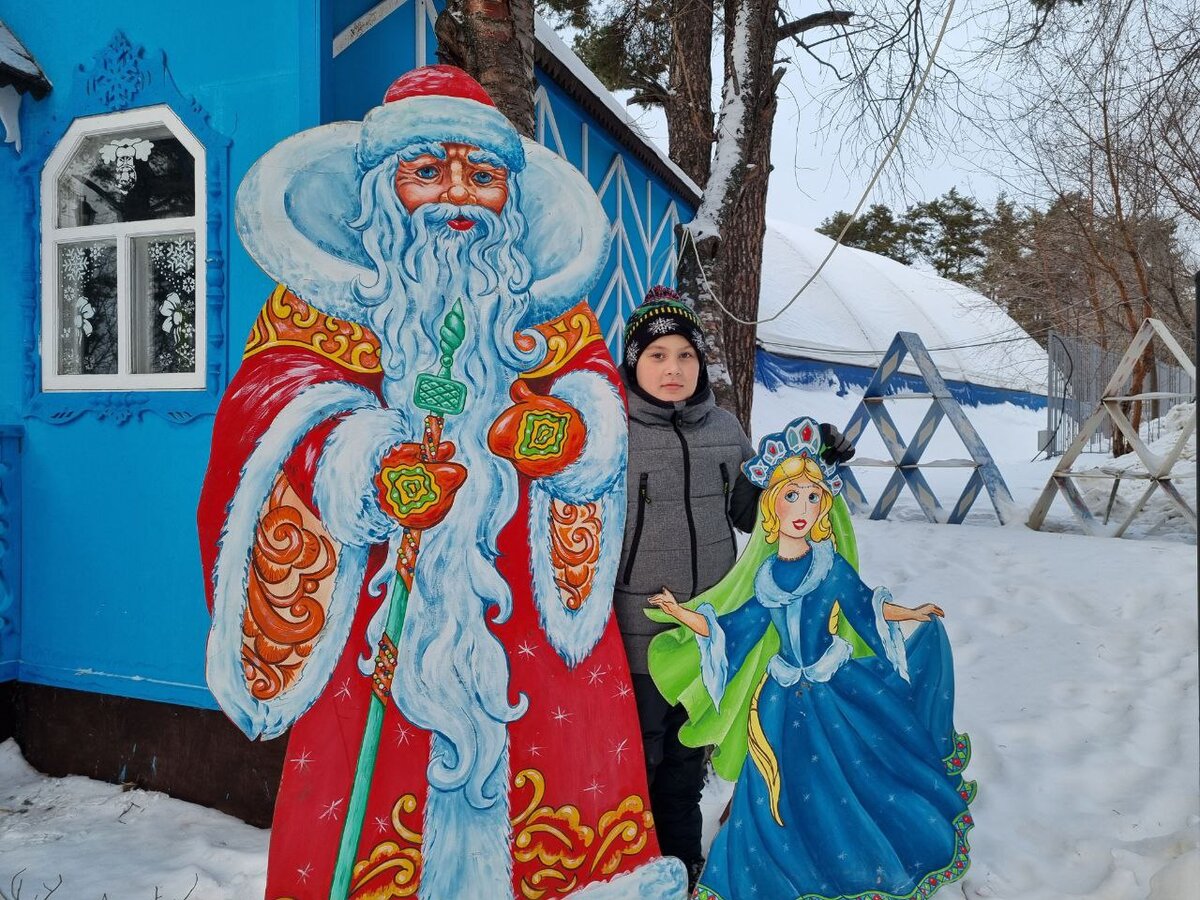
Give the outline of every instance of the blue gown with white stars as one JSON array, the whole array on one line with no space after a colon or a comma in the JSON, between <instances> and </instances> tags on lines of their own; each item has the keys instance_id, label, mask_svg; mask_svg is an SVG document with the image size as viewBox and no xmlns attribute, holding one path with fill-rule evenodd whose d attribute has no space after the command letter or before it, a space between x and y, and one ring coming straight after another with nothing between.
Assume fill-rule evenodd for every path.
<instances>
[{"instance_id":1,"label":"blue gown with white stars","mask_svg":"<svg viewBox=\"0 0 1200 900\"><path fill-rule=\"evenodd\" d=\"M709 637L699 637L702 680L715 701L769 626L776 627L782 648L769 664L756 701L761 744L765 741L778 769L774 802L767 776L749 755L736 784L730 816L715 838L695 896L707 900L796 900L925 898L966 871L971 818L966 808L975 788L960 777L970 752L967 739L952 730L953 678L950 650L944 629L936 618L919 626L906 643L895 624L884 621L881 605L891 597L885 589L872 590L862 583L854 569L824 540L796 561L769 557L756 574L754 597L735 611L719 617L708 603L696 609L709 621ZM830 629L835 603L873 655L852 655L851 644Z\"/></svg>"}]
</instances>

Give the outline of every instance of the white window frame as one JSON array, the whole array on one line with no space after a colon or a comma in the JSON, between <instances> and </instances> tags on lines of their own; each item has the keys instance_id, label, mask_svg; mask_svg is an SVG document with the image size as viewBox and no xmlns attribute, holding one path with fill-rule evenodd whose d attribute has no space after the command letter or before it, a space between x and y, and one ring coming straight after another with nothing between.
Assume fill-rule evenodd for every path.
<instances>
[{"instance_id":1,"label":"white window frame","mask_svg":"<svg viewBox=\"0 0 1200 900\"><path fill-rule=\"evenodd\" d=\"M206 263L207 254L206 163L204 147L167 105L159 105L76 119L45 162L41 180L41 258L42 284L40 346L42 361L42 391L50 392L202 390L206 388L207 346L207 304ZM73 158L83 140L94 135L154 125L164 125L194 158L194 212L192 216L74 227L58 227L58 180L64 167ZM195 236L195 372L185 373L132 373L133 307L130 291L133 280L131 249L134 238L150 235L163 236L187 232ZM58 248L61 244L116 239L117 251L117 374L59 374L59 347L60 321Z\"/></svg>"}]
</instances>

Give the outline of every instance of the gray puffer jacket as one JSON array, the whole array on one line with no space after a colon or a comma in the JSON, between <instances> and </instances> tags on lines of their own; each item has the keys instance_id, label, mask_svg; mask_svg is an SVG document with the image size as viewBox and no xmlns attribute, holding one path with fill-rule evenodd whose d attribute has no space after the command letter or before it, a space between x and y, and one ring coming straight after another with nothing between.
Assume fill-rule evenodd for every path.
<instances>
[{"instance_id":1,"label":"gray puffer jacket","mask_svg":"<svg viewBox=\"0 0 1200 900\"><path fill-rule=\"evenodd\" d=\"M734 531L727 504L742 462L754 452L736 417L715 405L711 391L692 405L660 406L629 389L629 449L625 535L615 586L614 605L632 673L647 673L646 654L651 637L672 626L652 622L645 615L648 597L666 585L681 603L712 586L729 570L735 559Z\"/></svg>"}]
</instances>

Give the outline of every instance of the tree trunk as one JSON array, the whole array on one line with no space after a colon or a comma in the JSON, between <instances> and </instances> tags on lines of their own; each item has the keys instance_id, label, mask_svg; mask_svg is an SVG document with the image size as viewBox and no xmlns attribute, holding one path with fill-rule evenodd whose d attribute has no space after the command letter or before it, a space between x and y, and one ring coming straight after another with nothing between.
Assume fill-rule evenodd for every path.
<instances>
[{"instance_id":1,"label":"tree trunk","mask_svg":"<svg viewBox=\"0 0 1200 900\"><path fill-rule=\"evenodd\" d=\"M712 76L711 58L714 21L714 6L707 0L672 0L671 17L673 48L668 76L669 101L663 105L667 121L670 158L703 190L709 178L713 143Z\"/></svg>"},{"instance_id":2,"label":"tree trunk","mask_svg":"<svg viewBox=\"0 0 1200 900\"><path fill-rule=\"evenodd\" d=\"M532 0L511 0L507 2L492 0L449 0L435 22L435 32L438 39L438 57L441 62L461 67L481 83L501 112L509 118L520 133L531 138L535 137L534 81L534 10Z\"/></svg>"},{"instance_id":3,"label":"tree trunk","mask_svg":"<svg viewBox=\"0 0 1200 900\"><path fill-rule=\"evenodd\" d=\"M687 226L678 279L685 293L698 298L698 306L709 333L710 378L719 403L734 413L749 432L754 377L755 325L740 324L720 311L721 304L735 317L752 322L757 317L765 220L765 201L770 165L770 141L776 105L776 89L781 72L773 66L777 41L776 4L767 0L726 0L725 77L712 170L701 205L693 221ZM691 244L693 240L701 261L699 267ZM724 352L713 354L714 345L719 343Z\"/></svg>"},{"instance_id":4,"label":"tree trunk","mask_svg":"<svg viewBox=\"0 0 1200 900\"><path fill-rule=\"evenodd\" d=\"M724 230L721 276L721 294L728 309L739 319L752 323L758 318L766 215L766 198L771 167L770 150L776 103L773 83L769 91L769 100L758 108L752 123L754 131L748 148L749 163ZM724 324L725 351L737 404L737 415L749 434L755 375L756 327L725 317Z\"/></svg>"}]
</instances>

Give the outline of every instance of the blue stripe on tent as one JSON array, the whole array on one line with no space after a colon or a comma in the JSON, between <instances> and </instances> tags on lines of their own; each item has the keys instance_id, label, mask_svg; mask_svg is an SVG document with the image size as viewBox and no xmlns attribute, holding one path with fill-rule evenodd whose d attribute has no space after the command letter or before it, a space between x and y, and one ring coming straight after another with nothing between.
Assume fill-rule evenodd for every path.
<instances>
[{"instance_id":1,"label":"blue stripe on tent","mask_svg":"<svg viewBox=\"0 0 1200 900\"><path fill-rule=\"evenodd\" d=\"M875 368L781 356L758 348L756 354L756 380L772 392L782 386L835 388L838 395L843 396L853 390L861 394L875 372ZM1017 390L978 385L972 383L947 379L945 383L959 404L973 406L1009 403L1032 410L1046 409L1046 396ZM889 380L888 393L914 392L923 393L928 390L920 376L896 372Z\"/></svg>"}]
</instances>

